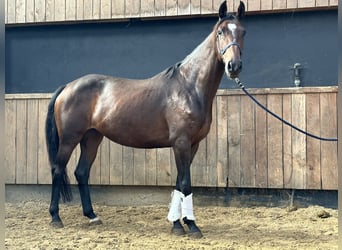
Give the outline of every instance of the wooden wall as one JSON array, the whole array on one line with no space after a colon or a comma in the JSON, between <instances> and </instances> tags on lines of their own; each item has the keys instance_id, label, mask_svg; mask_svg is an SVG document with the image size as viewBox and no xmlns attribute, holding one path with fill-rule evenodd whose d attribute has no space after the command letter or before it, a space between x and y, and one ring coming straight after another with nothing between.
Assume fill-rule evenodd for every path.
<instances>
[{"instance_id":1,"label":"wooden wall","mask_svg":"<svg viewBox=\"0 0 342 250\"><path fill-rule=\"evenodd\" d=\"M219 90L214 102L213 122L210 133L202 143L192 166L192 180L194 186L211 187L225 187L227 183L231 187L314 189L337 190L337 143L320 141L306 137L283 124L257 107L239 90ZM51 94L8 94L5 101L6 133L5 165L7 184L51 184L50 170L45 146L44 127L47 106ZM107 185L131 185L168 186L175 185L176 169L172 151L168 149L135 149L121 146L104 139L101 145L91 173L90 183L94 184ZM337 87L316 87L312 88L264 89L251 90L257 99L275 112L294 124L313 133L326 137L337 137ZM77 147L69 163L68 170L72 183L76 183L73 174L79 152Z\"/></svg>"},{"instance_id":2,"label":"wooden wall","mask_svg":"<svg viewBox=\"0 0 342 250\"><path fill-rule=\"evenodd\" d=\"M95 20L104 20L134 18L158 18L162 17L216 14L219 6L222 0L5 0L5 24L12 24L42 23L59 22L65 22ZM260 12L289 11L307 9L336 8L339 0L244 0L248 12ZM236 11L239 0L228 0L229 11Z\"/></svg>"}]
</instances>

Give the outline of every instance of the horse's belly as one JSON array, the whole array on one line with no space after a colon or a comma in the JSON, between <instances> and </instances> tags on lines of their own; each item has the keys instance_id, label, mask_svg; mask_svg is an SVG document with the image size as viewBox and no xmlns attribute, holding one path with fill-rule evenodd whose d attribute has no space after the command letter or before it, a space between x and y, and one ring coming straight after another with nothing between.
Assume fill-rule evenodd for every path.
<instances>
[{"instance_id":1,"label":"horse's belly","mask_svg":"<svg viewBox=\"0 0 342 250\"><path fill-rule=\"evenodd\" d=\"M139 148L151 148L170 147L171 145L169 134L167 126L163 125L160 121L145 121L147 120L139 121L121 121L118 120L99 129L102 134L106 137L115 142L122 145L127 146Z\"/></svg>"}]
</instances>

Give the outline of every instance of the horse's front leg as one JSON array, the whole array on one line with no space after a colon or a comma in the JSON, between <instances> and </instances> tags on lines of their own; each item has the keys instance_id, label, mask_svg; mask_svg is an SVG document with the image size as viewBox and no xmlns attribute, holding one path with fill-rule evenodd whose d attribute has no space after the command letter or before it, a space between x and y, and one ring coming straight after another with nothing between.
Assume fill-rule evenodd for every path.
<instances>
[{"instance_id":1,"label":"horse's front leg","mask_svg":"<svg viewBox=\"0 0 342 250\"><path fill-rule=\"evenodd\" d=\"M203 236L200 230L195 223L195 218L193 208L193 197L191 185L190 165L198 148L198 144L192 146L189 140L183 138L178 140L173 148L178 172L177 177L176 188L173 192L170 209L168 217L169 221L173 222L173 226L172 233L179 235L179 234L183 234L184 230L180 222L181 217L189 229L189 236L195 238L199 238Z\"/></svg>"}]
</instances>

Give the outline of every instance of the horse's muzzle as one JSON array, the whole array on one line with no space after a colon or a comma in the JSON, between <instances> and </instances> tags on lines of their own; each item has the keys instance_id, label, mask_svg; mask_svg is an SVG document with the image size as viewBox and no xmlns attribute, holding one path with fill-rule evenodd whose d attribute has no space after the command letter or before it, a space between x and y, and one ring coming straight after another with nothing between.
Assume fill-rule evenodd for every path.
<instances>
[{"instance_id":1,"label":"horse's muzzle","mask_svg":"<svg viewBox=\"0 0 342 250\"><path fill-rule=\"evenodd\" d=\"M229 76L231 78L236 78L238 76L242 69L242 62L239 58L238 60L231 60L226 63L225 67L225 71L228 77Z\"/></svg>"}]
</instances>

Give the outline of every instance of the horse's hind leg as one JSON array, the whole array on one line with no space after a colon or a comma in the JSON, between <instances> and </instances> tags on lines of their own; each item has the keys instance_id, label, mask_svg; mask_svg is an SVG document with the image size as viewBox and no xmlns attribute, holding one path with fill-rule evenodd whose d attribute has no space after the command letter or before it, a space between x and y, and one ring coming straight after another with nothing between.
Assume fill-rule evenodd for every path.
<instances>
[{"instance_id":1,"label":"horse's hind leg","mask_svg":"<svg viewBox=\"0 0 342 250\"><path fill-rule=\"evenodd\" d=\"M81 153L77 167L75 171L75 175L78 182L78 186L80 194L84 216L89 218L91 224L97 224L101 223L100 219L96 215L93 210L90 195L88 183L89 179L90 170L93 163L96 157L98 147L101 142L104 136L94 129L92 129L87 131L87 132L82 139L80 143Z\"/></svg>"},{"instance_id":2,"label":"horse's hind leg","mask_svg":"<svg viewBox=\"0 0 342 250\"><path fill-rule=\"evenodd\" d=\"M59 149L57 157L56 162L52 167L52 182L51 201L49 209L50 214L52 218L51 225L58 228L63 227L62 221L59 215L59 206L60 194L62 193L64 201L70 201L72 198L71 192L69 184L69 180L66 171L66 166L69 159L74 148L74 146L69 145L65 145L61 143Z\"/></svg>"}]
</instances>

